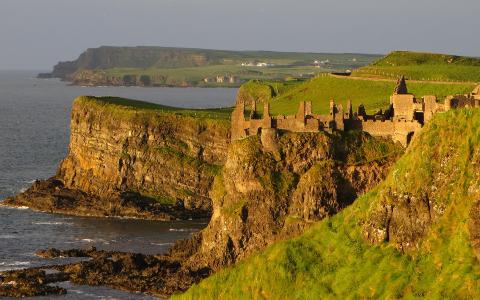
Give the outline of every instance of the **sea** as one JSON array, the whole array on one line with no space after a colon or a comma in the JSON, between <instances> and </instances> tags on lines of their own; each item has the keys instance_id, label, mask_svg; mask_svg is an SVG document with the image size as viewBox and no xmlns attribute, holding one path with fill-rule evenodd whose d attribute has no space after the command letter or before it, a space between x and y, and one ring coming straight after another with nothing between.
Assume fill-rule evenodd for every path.
<instances>
[{"instance_id":1,"label":"sea","mask_svg":"<svg viewBox=\"0 0 480 300\"><path fill-rule=\"evenodd\" d=\"M69 124L70 112L73 99L79 95L116 96L142 100L165 105L188 108L209 108L233 106L237 90L229 88L151 88L129 87L84 87L72 86L57 79L36 79L37 71L0 71L0 200L25 190L35 179L45 179L54 175L59 162L67 153L69 138ZM177 240L186 238L207 225L207 220L178 221L168 222L110 218L93 218L46 214L32 211L27 208L11 208L0 206L0 271L64 263L69 259L43 259L35 256L35 250L54 247L63 249L95 247L99 249L136 252L148 254L164 253ZM52 297L36 297L32 299L155 299L146 295L127 293L103 287L80 286L65 282L60 284L68 289L68 295Z\"/></svg>"}]
</instances>

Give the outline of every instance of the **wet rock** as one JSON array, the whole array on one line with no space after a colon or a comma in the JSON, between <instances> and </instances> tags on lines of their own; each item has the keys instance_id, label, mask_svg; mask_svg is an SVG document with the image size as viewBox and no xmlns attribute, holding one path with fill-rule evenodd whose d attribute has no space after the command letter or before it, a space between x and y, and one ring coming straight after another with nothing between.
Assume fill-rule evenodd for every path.
<instances>
[{"instance_id":1,"label":"wet rock","mask_svg":"<svg viewBox=\"0 0 480 300\"><path fill-rule=\"evenodd\" d=\"M47 275L44 270L32 269L25 270L4 272L0 273L0 296L7 297L28 297L39 296L62 295L66 294L66 290L60 287L48 285L50 283L67 280L68 277L63 274L51 274Z\"/></svg>"}]
</instances>

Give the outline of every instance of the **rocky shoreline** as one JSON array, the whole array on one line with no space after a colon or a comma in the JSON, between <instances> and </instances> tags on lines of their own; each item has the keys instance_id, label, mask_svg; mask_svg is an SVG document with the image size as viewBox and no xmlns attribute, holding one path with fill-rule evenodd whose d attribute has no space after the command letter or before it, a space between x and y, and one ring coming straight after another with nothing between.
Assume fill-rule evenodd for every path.
<instances>
[{"instance_id":1,"label":"rocky shoreline","mask_svg":"<svg viewBox=\"0 0 480 300\"><path fill-rule=\"evenodd\" d=\"M26 190L22 193L13 197L7 198L0 204L13 207L28 207L33 210L42 212L68 215L94 217L113 217L132 218L164 221L198 219L204 219L211 217L211 211L207 209L189 209L185 207L182 201L178 201L173 205L166 205L154 201L137 193L131 192L112 192L108 198L100 197L85 192L77 189L66 188L61 179L53 177L46 180L38 180L33 183L31 187Z\"/></svg>"},{"instance_id":2,"label":"rocky shoreline","mask_svg":"<svg viewBox=\"0 0 480 300\"><path fill-rule=\"evenodd\" d=\"M66 75L65 77L59 77L52 73L41 73L37 75L37 78L42 79L48 79L57 78L63 81L69 82L73 86L78 86L99 87L103 86L126 87L170 87L185 88L189 87L206 88L239 88L243 82L238 80L231 83L229 81L221 82L207 82L196 80L197 81L175 78L170 78L166 76L159 75L155 76L145 75L130 75L126 74L122 76L115 76L109 75L103 70L81 70L74 73Z\"/></svg>"},{"instance_id":3,"label":"rocky shoreline","mask_svg":"<svg viewBox=\"0 0 480 300\"><path fill-rule=\"evenodd\" d=\"M167 297L173 293L184 291L193 284L210 275L212 270L203 267L197 268L193 265L184 263L185 259L199 244L197 239L194 238L188 241L180 241L166 255L148 255L133 253L97 250L96 248L63 250L55 249L38 250L36 255L47 259L62 257L86 258L85 260L75 263L60 265L52 265L44 267L10 271L0 272L0 296L9 297L24 297L58 295L65 295L68 291L61 287L55 286L55 283L69 281L75 284L95 286L101 285L120 290L131 292L147 294L160 297ZM44 270L54 270L57 271L48 273Z\"/></svg>"},{"instance_id":4,"label":"rocky shoreline","mask_svg":"<svg viewBox=\"0 0 480 300\"><path fill-rule=\"evenodd\" d=\"M57 175L47 180L37 181L26 191L5 201L4 205L25 206L45 212L88 216L137 218L159 220L169 220L211 217L207 227L186 240L178 241L166 254L150 255L89 249L63 250L53 249L38 251L37 255L47 258L64 257L81 257L89 260L50 267L59 272L57 277L50 276L38 268L0 273L6 283L13 282L19 286L17 296L66 292L50 287L54 280L68 280L74 284L99 285L132 292L140 292L162 297L187 290L191 285L228 266L236 263L279 240L297 236L316 222L333 215L352 203L357 197L371 189L384 179L391 165L403 151L401 147L389 140L372 137L363 133L282 133L275 139L275 147L267 147L259 135L231 142L229 126L224 121L208 120L114 106L99 99L79 99L75 101L72 112L71 135L68 156L61 162ZM3 284L0 289L0 295L12 295L12 284Z\"/></svg>"}]
</instances>

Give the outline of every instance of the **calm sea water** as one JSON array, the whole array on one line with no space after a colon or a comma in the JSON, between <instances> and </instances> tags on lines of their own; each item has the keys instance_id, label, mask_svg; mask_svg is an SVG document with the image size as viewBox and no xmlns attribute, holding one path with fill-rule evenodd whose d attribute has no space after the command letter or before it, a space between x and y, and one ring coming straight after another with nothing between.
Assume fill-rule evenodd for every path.
<instances>
[{"instance_id":1,"label":"calm sea water","mask_svg":"<svg viewBox=\"0 0 480 300\"><path fill-rule=\"evenodd\" d=\"M164 88L106 87L95 88L73 87L57 80L34 79L36 72L0 72L0 199L13 195L25 188L36 179L48 178L54 174L59 162L65 155L68 147L69 119L72 100L79 95L103 95L118 96L148 101L161 104L181 107L198 108L224 107L233 105L236 93L235 89ZM68 248L95 246L100 249L130 251L140 252L150 254L166 251L175 240L185 238L206 225L206 221L163 222L117 219L83 218L39 213L24 209L13 209L0 207L0 271L63 262L40 259L33 255L36 250L49 247ZM105 288L96 288L81 286L71 286L67 283L70 293L57 299L145 299L150 297L125 293Z\"/></svg>"}]
</instances>

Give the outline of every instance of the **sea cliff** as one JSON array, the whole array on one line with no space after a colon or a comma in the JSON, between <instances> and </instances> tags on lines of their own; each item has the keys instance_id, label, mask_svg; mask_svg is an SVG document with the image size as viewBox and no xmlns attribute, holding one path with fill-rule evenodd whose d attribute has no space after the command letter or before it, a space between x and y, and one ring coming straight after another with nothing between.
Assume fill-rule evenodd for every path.
<instances>
[{"instance_id":1,"label":"sea cliff","mask_svg":"<svg viewBox=\"0 0 480 300\"><path fill-rule=\"evenodd\" d=\"M82 215L135 217L157 219L207 217L211 210L211 202L208 194L215 175L224 163L229 142L229 126L228 119L209 117L208 111L199 111L197 116L195 111L176 111L169 108L146 103L108 98L80 97L74 101L71 116L71 131L68 155L61 163L55 176L45 181L38 181L24 193L6 200L7 205L24 205L43 211Z\"/></svg>"},{"instance_id":2,"label":"sea cliff","mask_svg":"<svg viewBox=\"0 0 480 300\"><path fill-rule=\"evenodd\" d=\"M6 200L7 205L25 206L44 211L85 215L135 217L161 220L212 216L209 225L190 239L176 243L167 254L154 256L91 250L55 250L39 251L38 255L50 258L61 256L90 257L89 261L54 267L60 271L62 280L67 279L78 284L103 285L131 291L140 291L160 296L167 296L186 289L215 272L240 261L280 240L299 235L318 221L336 214L384 179L389 168L403 151L402 147L386 139L375 138L361 132L280 133L274 139L267 142L257 135L230 142L230 110L178 110L146 103L112 98L81 97L75 100L72 111L71 137L68 155L61 163L57 175L45 181L38 181L24 193ZM31 295L44 290L45 285L25 280L25 292L17 291L15 295ZM31 269L33 281L37 278L51 282L44 273ZM23 271L6 274L16 279Z\"/></svg>"}]
</instances>

